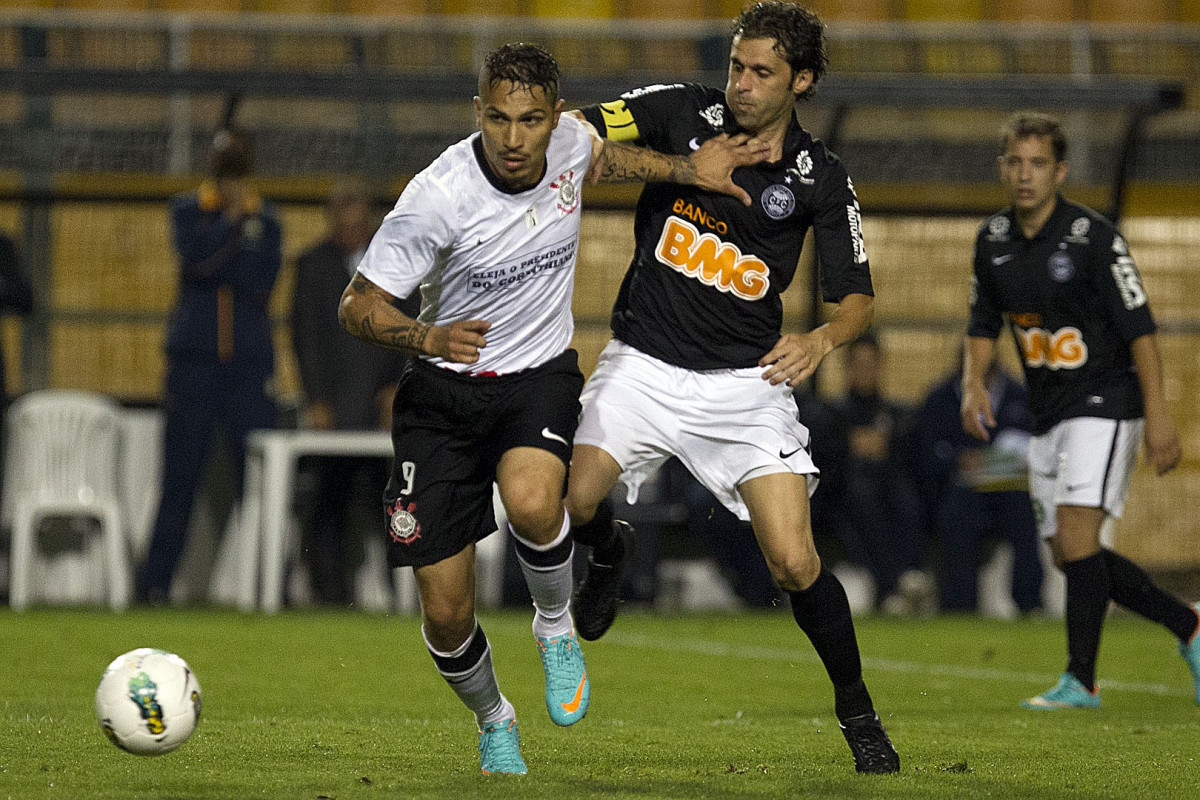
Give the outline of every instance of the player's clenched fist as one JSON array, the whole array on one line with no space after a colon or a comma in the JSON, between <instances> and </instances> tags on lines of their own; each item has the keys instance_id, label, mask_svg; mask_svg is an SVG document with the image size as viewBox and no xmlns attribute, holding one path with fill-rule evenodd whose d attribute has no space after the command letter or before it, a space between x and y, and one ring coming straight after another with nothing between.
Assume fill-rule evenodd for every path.
<instances>
[{"instance_id":1,"label":"player's clenched fist","mask_svg":"<svg viewBox=\"0 0 1200 800\"><path fill-rule=\"evenodd\" d=\"M451 362L471 364L479 360L479 350L487 345L485 335L491 326L491 322L483 320L463 320L443 326L432 326L425 341L425 352Z\"/></svg>"}]
</instances>

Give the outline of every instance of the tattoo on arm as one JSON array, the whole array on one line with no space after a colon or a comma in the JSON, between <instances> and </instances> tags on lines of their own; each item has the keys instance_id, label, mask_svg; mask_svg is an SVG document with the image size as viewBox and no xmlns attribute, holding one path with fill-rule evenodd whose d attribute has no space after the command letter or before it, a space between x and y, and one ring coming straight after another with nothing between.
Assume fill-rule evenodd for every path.
<instances>
[{"instance_id":1,"label":"tattoo on arm","mask_svg":"<svg viewBox=\"0 0 1200 800\"><path fill-rule=\"evenodd\" d=\"M601 155L602 160L598 181L616 183L629 182L671 182L683 184L694 184L696 180L696 169L691 159L685 156L675 156L628 144L606 140Z\"/></svg>"},{"instance_id":2,"label":"tattoo on arm","mask_svg":"<svg viewBox=\"0 0 1200 800\"><path fill-rule=\"evenodd\" d=\"M365 341L405 353L414 354L424 353L423 346L432 326L407 317L392 306L393 297L356 272L347 293L359 298L354 304L359 313L344 315L344 327L353 335Z\"/></svg>"}]
</instances>

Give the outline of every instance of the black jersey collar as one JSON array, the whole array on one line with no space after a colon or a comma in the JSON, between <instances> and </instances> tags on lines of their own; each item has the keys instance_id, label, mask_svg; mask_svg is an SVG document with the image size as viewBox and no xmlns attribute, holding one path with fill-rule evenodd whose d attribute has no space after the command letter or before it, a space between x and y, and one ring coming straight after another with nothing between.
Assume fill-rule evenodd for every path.
<instances>
[{"instance_id":1,"label":"black jersey collar","mask_svg":"<svg viewBox=\"0 0 1200 800\"><path fill-rule=\"evenodd\" d=\"M785 159L787 154L801 149L805 142L806 132L800 124L795 112L793 111L788 127L785 133L784 147Z\"/></svg>"},{"instance_id":2,"label":"black jersey collar","mask_svg":"<svg viewBox=\"0 0 1200 800\"><path fill-rule=\"evenodd\" d=\"M472 141L472 148L478 164L489 183L496 189L504 194L513 195L521 194L537 187L545 177L548 166L548 162L544 156L540 175L535 183L529 187L518 189L510 186L497 176L488 163L482 145L482 134L477 134Z\"/></svg>"},{"instance_id":3,"label":"black jersey collar","mask_svg":"<svg viewBox=\"0 0 1200 800\"><path fill-rule=\"evenodd\" d=\"M1047 238L1060 227L1063 219L1072 213L1068 203L1060 193L1056 193L1055 207L1051 215L1044 224L1033 236L1028 238L1027 241L1035 241ZM1017 220L1014 207L1010 207L1008 214L1012 221L1014 228L1023 237L1025 236Z\"/></svg>"}]
</instances>

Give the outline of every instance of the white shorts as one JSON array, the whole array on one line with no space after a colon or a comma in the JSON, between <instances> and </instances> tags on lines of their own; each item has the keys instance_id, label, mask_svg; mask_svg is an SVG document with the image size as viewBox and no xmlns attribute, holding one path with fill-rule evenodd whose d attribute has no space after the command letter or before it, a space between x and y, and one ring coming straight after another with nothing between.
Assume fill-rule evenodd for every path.
<instances>
[{"instance_id":1,"label":"white shorts","mask_svg":"<svg viewBox=\"0 0 1200 800\"><path fill-rule=\"evenodd\" d=\"M1102 508L1111 518L1121 517L1139 451L1144 419L1117 420L1087 417L1062 421L1045 434L1032 438L1029 449L1030 491L1040 535L1047 539L1056 533L1056 507L1063 505Z\"/></svg>"},{"instance_id":2,"label":"white shorts","mask_svg":"<svg viewBox=\"0 0 1200 800\"><path fill-rule=\"evenodd\" d=\"M696 371L667 364L615 339L605 347L581 397L583 411L574 442L599 447L612 456L622 468L621 481L627 488L628 502L635 503L640 486L671 456L678 457L691 473L742 521L750 518L737 487L748 480L768 474L787 472L807 476L809 496L816 487L818 471L811 458L809 430L797 420L797 407L790 388L763 380L761 367Z\"/></svg>"}]
</instances>

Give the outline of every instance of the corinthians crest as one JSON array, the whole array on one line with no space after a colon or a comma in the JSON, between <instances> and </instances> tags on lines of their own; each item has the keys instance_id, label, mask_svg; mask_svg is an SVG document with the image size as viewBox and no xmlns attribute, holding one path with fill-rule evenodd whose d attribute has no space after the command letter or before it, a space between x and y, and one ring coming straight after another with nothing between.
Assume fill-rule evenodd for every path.
<instances>
[{"instance_id":1,"label":"corinthians crest","mask_svg":"<svg viewBox=\"0 0 1200 800\"><path fill-rule=\"evenodd\" d=\"M562 215L567 215L571 213L578 207L579 195L573 180L576 172L571 170L566 173L560 174L556 180L550 184L551 188L556 189L558 194L557 207Z\"/></svg>"},{"instance_id":2,"label":"corinthians crest","mask_svg":"<svg viewBox=\"0 0 1200 800\"><path fill-rule=\"evenodd\" d=\"M398 499L388 508L389 522L389 534L392 540L400 544L410 544L421 536L421 527L414 515L416 508L416 503L408 503L406 507L402 499Z\"/></svg>"}]
</instances>

